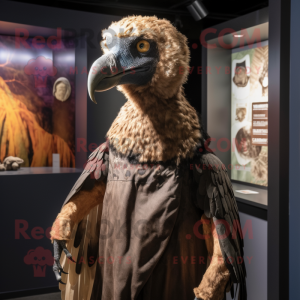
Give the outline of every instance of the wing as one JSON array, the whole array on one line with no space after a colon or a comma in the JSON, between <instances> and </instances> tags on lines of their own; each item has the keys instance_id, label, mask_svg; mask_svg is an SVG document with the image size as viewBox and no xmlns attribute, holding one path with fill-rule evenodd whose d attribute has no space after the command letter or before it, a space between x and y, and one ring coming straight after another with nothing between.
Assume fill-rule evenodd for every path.
<instances>
[{"instance_id":1,"label":"wing","mask_svg":"<svg viewBox=\"0 0 300 300\"><path fill-rule=\"evenodd\" d=\"M99 245L100 226L102 210L102 202L92 209L84 219L74 226L70 239L67 243L67 247L73 258L76 264L67 259L63 251L60 261L64 271L69 274L62 274L62 280L66 285L60 283L59 287L61 291L61 300L90 299L94 282ZM104 143L91 154L84 170L65 200L64 205L70 201L74 195L78 195L88 191L92 191L95 185L99 184L99 181L105 181L108 173L108 144ZM90 197L93 197L92 192Z\"/></svg>"},{"instance_id":2,"label":"wing","mask_svg":"<svg viewBox=\"0 0 300 300\"><path fill-rule=\"evenodd\" d=\"M246 270L243 255L243 249L244 245L243 240L243 236L240 224L239 213L231 182L224 164L212 153L208 152L199 156L194 159L193 173L197 188L195 201L197 206L204 211L206 217L213 219L219 239L220 246L224 261L231 275L231 280L239 285L239 300L247 300L246 281Z\"/></svg>"},{"instance_id":3,"label":"wing","mask_svg":"<svg viewBox=\"0 0 300 300\"><path fill-rule=\"evenodd\" d=\"M74 185L66 199L63 206L77 193L81 190L84 185L88 188L91 188L93 185L93 180L102 180L106 178L108 173L108 158L109 146L107 141L99 146L89 157L87 162L81 175Z\"/></svg>"}]
</instances>

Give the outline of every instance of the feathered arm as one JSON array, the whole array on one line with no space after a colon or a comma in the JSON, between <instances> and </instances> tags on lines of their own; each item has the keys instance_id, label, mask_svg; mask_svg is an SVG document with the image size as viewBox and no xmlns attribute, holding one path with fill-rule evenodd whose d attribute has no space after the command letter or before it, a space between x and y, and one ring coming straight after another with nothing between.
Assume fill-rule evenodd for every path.
<instances>
[{"instance_id":1,"label":"feathered arm","mask_svg":"<svg viewBox=\"0 0 300 300\"><path fill-rule=\"evenodd\" d=\"M198 299L209 300L222 300L224 296L224 292L230 278L230 273L225 264L224 261L221 250L217 233L212 219L206 218L204 214L202 217L203 229L203 233L206 238L206 244L208 252L208 257L210 261L210 264L203 277L199 287L194 289L194 293Z\"/></svg>"},{"instance_id":2,"label":"feathered arm","mask_svg":"<svg viewBox=\"0 0 300 300\"><path fill-rule=\"evenodd\" d=\"M81 190L73 196L71 200L67 204L62 207L61 211L56 218L53 224L52 229L50 233L51 239L62 240L69 240L71 235L72 230L75 224L78 224L96 205L100 204L103 200L106 185L104 181L95 182L94 187L90 190Z\"/></svg>"},{"instance_id":3,"label":"feathered arm","mask_svg":"<svg viewBox=\"0 0 300 300\"><path fill-rule=\"evenodd\" d=\"M100 146L91 154L84 170L72 189L65 201L61 211L54 222L50 233L51 239L62 240L69 240L74 224L79 223L94 207L102 202L105 192L106 182L106 178L108 170L108 146L106 142Z\"/></svg>"},{"instance_id":4,"label":"feathered arm","mask_svg":"<svg viewBox=\"0 0 300 300\"><path fill-rule=\"evenodd\" d=\"M61 281L62 274L66 274L60 262L62 252L71 260L74 262L72 252L76 252L79 256L88 255L87 257L96 257L98 248L98 243L101 214L101 208L99 204L103 201L104 196L109 163L108 156L108 142L98 147L90 156L83 172L71 190L64 203L61 211L54 222L50 233L53 244L54 252L54 261L53 270L57 280L62 285L67 284ZM81 274L82 265L79 260L76 264L76 274ZM94 233L88 238L87 233L92 223L94 227L92 231ZM75 238L71 239L72 232L74 232ZM75 224L79 225L73 230ZM85 222L88 217L89 222ZM66 242L68 242L69 251Z\"/></svg>"}]
</instances>

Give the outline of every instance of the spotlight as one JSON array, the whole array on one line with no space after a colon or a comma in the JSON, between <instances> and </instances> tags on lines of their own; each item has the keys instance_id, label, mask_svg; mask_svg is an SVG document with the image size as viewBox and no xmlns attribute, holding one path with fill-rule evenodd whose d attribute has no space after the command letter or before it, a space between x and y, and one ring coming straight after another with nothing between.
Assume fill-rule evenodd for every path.
<instances>
[{"instance_id":1,"label":"spotlight","mask_svg":"<svg viewBox=\"0 0 300 300\"><path fill-rule=\"evenodd\" d=\"M192 2L187 8L195 20L196 21L198 21L204 18L208 15L208 12L206 8L203 3L199 0L195 0L197 1Z\"/></svg>"}]
</instances>

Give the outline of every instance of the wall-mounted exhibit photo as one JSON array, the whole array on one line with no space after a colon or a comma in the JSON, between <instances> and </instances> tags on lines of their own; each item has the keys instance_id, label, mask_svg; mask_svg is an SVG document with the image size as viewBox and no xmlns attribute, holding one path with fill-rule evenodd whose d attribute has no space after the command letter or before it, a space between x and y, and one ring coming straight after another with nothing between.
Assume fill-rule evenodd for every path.
<instances>
[{"instance_id":1,"label":"wall-mounted exhibit photo","mask_svg":"<svg viewBox=\"0 0 300 300\"><path fill-rule=\"evenodd\" d=\"M248 50L232 49L232 78L231 83L232 87L231 104L231 136L233 143L231 158L232 169L231 172L231 178L235 180L263 186L267 186L268 170L268 71L268 43L266 41L259 44L248 46Z\"/></svg>"}]
</instances>

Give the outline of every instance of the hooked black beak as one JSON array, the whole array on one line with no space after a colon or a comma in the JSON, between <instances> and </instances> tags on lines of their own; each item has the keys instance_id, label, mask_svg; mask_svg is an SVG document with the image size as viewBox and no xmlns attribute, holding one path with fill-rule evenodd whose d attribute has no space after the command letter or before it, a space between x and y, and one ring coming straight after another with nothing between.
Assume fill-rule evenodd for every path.
<instances>
[{"instance_id":1,"label":"hooked black beak","mask_svg":"<svg viewBox=\"0 0 300 300\"><path fill-rule=\"evenodd\" d=\"M95 97L95 92L100 92L105 91L117 85L122 77L126 74L126 70L125 73L117 61L112 53L109 53L102 56L94 62L90 70L88 77L88 89L89 95L92 101L97 104Z\"/></svg>"},{"instance_id":2,"label":"hooked black beak","mask_svg":"<svg viewBox=\"0 0 300 300\"><path fill-rule=\"evenodd\" d=\"M131 64L130 61L121 65L120 61L115 56L113 53L109 53L102 56L94 62L90 70L88 77L88 89L89 95L92 101L96 103L95 96L95 92L100 92L108 90L118 85L124 84L128 84L141 85L146 84L151 78L155 70L155 64L153 64L151 60L147 60L140 63L135 64Z\"/></svg>"}]
</instances>

